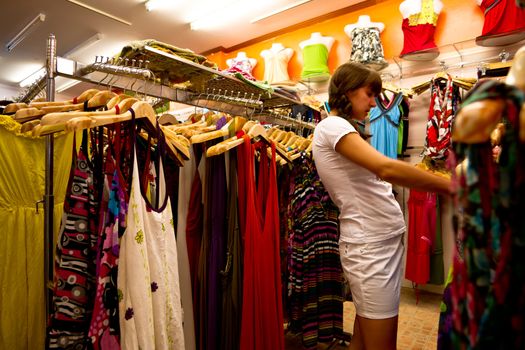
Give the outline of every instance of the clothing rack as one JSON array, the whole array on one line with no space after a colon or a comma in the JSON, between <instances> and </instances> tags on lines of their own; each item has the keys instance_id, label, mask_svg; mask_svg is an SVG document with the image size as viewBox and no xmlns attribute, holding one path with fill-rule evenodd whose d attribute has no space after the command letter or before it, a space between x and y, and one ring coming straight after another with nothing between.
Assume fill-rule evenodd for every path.
<instances>
[{"instance_id":1,"label":"clothing rack","mask_svg":"<svg viewBox=\"0 0 525 350\"><path fill-rule=\"evenodd\" d=\"M94 63L88 65L56 56L57 43L54 34L50 34L47 41L46 58L46 75L30 87L20 98L20 102L28 102L36 96L45 88L47 101L55 101L55 78L59 76L96 85L126 90L130 89L158 99L173 101L242 116L252 117L255 112L271 113L277 120L282 117L274 109L287 109L302 103L272 91L266 91L256 86L250 85L234 77L216 70L147 46L144 50L150 55L161 56L172 64L174 69L181 69L196 89L186 89L163 80L155 75L148 67L149 60L111 59L97 56ZM53 271L54 231L53 157L54 149L54 135L50 134L46 136L45 157L45 192L43 200L44 206L44 271L46 314L46 321L52 309L52 292L54 277ZM57 65L58 60L67 60L67 65ZM291 118L284 116L282 122L290 123ZM207 82L204 86L200 84L203 80ZM194 81L197 76L199 81Z\"/></svg>"}]
</instances>

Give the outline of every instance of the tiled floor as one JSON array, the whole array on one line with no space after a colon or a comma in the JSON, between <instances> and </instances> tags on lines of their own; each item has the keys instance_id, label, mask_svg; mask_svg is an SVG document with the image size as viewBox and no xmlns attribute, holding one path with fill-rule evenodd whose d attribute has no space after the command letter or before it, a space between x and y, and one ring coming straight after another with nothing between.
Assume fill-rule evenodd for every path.
<instances>
[{"instance_id":1,"label":"tiled floor","mask_svg":"<svg viewBox=\"0 0 525 350\"><path fill-rule=\"evenodd\" d=\"M400 350L434 350L437 346L437 335L439 315L439 307L442 295L419 291L419 301L416 305L416 295L414 289L402 288L400 310L397 348ZM351 302L346 302L344 308L344 328L345 332L351 332L353 328L353 322L355 315L355 308ZM302 349L300 336L287 335L286 340L286 350L298 350ZM346 349L345 345L330 346L331 350L337 350ZM326 349L326 346L319 346L319 349Z\"/></svg>"}]
</instances>

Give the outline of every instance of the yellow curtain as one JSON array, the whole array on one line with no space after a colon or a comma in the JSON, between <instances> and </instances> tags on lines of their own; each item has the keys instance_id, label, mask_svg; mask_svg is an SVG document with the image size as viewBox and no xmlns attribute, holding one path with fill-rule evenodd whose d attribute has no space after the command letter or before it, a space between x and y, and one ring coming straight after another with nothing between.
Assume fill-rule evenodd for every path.
<instances>
[{"instance_id":1,"label":"yellow curtain","mask_svg":"<svg viewBox=\"0 0 525 350\"><path fill-rule=\"evenodd\" d=\"M13 121L11 117L0 115L0 289L0 349L44 349L46 324L45 315L44 263L44 214L42 203L37 213L35 203L43 199L45 186L45 138L33 138L30 133L20 134L20 124ZM54 234L56 238L59 228L71 162L72 144L72 134L55 136L54 155L54 193L55 197L54 218Z\"/></svg>"}]
</instances>

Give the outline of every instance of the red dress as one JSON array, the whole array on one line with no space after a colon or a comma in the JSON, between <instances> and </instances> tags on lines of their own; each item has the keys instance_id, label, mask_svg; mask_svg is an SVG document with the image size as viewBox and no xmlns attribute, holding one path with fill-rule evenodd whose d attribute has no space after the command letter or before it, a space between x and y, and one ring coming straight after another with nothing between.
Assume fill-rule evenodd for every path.
<instances>
[{"instance_id":1,"label":"red dress","mask_svg":"<svg viewBox=\"0 0 525 350\"><path fill-rule=\"evenodd\" d=\"M249 138L244 135L245 141L240 147L238 164L239 172L239 207L245 208L244 233L244 266L242 316L240 350L284 350L284 339L279 256L279 215L277 197L277 187L275 163L275 146L272 146L272 159L268 162L266 146L261 147L261 159L258 178L259 182L258 191L256 189L253 164L254 160L254 151Z\"/></svg>"}]
</instances>

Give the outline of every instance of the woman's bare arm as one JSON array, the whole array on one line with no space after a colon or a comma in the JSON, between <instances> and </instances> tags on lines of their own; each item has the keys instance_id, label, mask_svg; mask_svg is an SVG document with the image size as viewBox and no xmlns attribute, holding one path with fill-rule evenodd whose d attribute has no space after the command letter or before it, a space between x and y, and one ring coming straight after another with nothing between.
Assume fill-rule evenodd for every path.
<instances>
[{"instance_id":1,"label":"woman's bare arm","mask_svg":"<svg viewBox=\"0 0 525 350\"><path fill-rule=\"evenodd\" d=\"M375 174L382 179L393 184L399 185L404 187L413 188L424 191L435 192L446 194L450 194L450 180L440 176L424 171L404 162L386 157L371 146L356 133L349 133L340 139L336 146L336 151L353 162L367 169Z\"/></svg>"}]
</instances>

